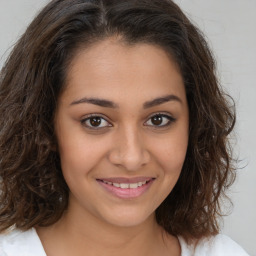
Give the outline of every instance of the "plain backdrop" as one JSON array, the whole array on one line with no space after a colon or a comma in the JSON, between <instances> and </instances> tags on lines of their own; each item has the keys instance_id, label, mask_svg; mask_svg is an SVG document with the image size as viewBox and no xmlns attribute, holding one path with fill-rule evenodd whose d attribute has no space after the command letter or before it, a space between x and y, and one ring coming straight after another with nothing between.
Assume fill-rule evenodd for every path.
<instances>
[{"instance_id":1,"label":"plain backdrop","mask_svg":"<svg viewBox=\"0 0 256 256\"><path fill-rule=\"evenodd\" d=\"M223 85L236 101L237 111L236 142L235 151L240 160L238 174L238 178L230 193L232 199L234 204L233 211L229 216L224 218L224 227L222 231L243 246L250 255L256 256L256 223L255 219L256 215L256 138L255 134L256 128L256 0L175 0L195 24L197 24L206 36L215 54L218 64L218 73ZM15 42L24 31L26 27L41 7L46 4L49 0L11 0L13 1L0 0L0 69L3 64Z\"/></svg>"}]
</instances>

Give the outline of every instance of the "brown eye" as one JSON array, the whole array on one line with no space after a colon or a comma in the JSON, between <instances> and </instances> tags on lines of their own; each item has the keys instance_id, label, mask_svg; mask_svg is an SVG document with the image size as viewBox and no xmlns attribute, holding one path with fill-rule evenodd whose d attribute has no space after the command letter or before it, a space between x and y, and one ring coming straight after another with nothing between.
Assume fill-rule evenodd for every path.
<instances>
[{"instance_id":1,"label":"brown eye","mask_svg":"<svg viewBox=\"0 0 256 256\"><path fill-rule=\"evenodd\" d=\"M89 119L89 122L91 126L96 127L100 126L101 122L101 119L103 118L97 117L93 117Z\"/></svg>"},{"instance_id":2,"label":"brown eye","mask_svg":"<svg viewBox=\"0 0 256 256\"><path fill-rule=\"evenodd\" d=\"M100 116L91 116L86 118L82 120L81 119L81 124L87 128L92 129L98 129L105 128L111 126L111 124L106 120L102 117Z\"/></svg>"},{"instance_id":3,"label":"brown eye","mask_svg":"<svg viewBox=\"0 0 256 256\"><path fill-rule=\"evenodd\" d=\"M163 117L159 115L157 115L151 118L151 122L152 124L157 126L161 125L163 121Z\"/></svg>"},{"instance_id":4,"label":"brown eye","mask_svg":"<svg viewBox=\"0 0 256 256\"><path fill-rule=\"evenodd\" d=\"M159 128L167 126L174 122L177 119L175 119L171 116L164 114L158 114L151 116L145 124L148 126L159 127Z\"/></svg>"}]
</instances>

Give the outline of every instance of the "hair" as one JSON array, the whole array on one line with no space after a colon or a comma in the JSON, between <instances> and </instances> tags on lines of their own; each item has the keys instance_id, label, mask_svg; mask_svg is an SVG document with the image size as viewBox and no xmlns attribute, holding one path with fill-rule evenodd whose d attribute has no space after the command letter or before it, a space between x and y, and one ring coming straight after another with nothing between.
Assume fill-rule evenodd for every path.
<instances>
[{"instance_id":1,"label":"hair","mask_svg":"<svg viewBox=\"0 0 256 256\"><path fill-rule=\"evenodd\" d=\"M47 226L53 224L60 219L68 204L69 189L62 175L60 161L54 127L54 116L60 94L64 90L67 71L76 52L108 37L117 35L128 45L143 43L159 46L167 52L178 65L184 82L189 109L189 142L186 156L179 180L172 191L156 211L156 220L168 233L188 239L201 238L219 233L219 218L222 214L221 207L221 199L226 196L226 189L233 183L235 176L229 139L229 135L233 128L235 121L233 102L220 86L216 74L215 61L203 35L189 20L176 4L170 0L69 0L53 0L42 10L29 26L12 51L1 72L0 81L0 162L1 203L0 208L0 232L14 225L19 229L26 230L36 226Z\"/></svg>"}]
</instances>

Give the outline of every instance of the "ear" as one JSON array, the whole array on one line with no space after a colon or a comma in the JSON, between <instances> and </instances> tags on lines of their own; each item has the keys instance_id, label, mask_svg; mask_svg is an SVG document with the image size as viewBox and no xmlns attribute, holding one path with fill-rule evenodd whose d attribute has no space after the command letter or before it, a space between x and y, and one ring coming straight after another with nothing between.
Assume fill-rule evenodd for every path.
<instances>
[{"instance_id":1,"label":"ear","mask_svg":"<svg viewBox=\"0 0 256 256\"><path fill-rule=\"evenodd\" d=\"M53 144L50 149L52 150L50 151L57 152L57 145L55 144Z\"/></svg>"}]
</instances>

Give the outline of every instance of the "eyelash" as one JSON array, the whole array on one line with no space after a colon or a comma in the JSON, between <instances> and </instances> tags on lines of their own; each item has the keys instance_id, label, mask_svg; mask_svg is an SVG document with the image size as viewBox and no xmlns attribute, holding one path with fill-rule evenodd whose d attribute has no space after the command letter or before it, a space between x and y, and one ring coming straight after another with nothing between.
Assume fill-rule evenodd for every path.
<instances>
[{"instance_id":1,"label":"eyelash","mask_svg":"<svg viewBox=\"0 0 256 256\"><path fill-rule=\"evenodd\" d=\"M112 126L108 120L103 116L100 114L91 114L87 116L80 121L82 125L89 129L94 130L98 130L107 128ZM165 113L155 113L150 116L149 117L145 123L149 122L150 120L152 124L152 118L156 117L165 118L166 118L167 123L163 125L153 125L155 124L149 125L145 125L147 126L151 126L156 129L166 128L176 121L177 120L170 115ZM90 125L92 124L85 124L88 122L92 121L93 118L100 118L100 124L102 123L102 119L103 121L108 123L108 125L101 127L94 127Z\"/></svg>"},{"instance_id":2,"label":"eyelash","mask_svg":"<svg viewBox=\"0 0 256 256\"><path fill-rule=\"evenodd\" d=\"M169 126L177 120L169 114L163 113L155 113L151 115L146 122L151 121L152 124L152 118L157 117L166 118L167 123L163 125L149 125L151 126L155 128L155 129L159 129L168 127Z\"/></svg>"},{"instance_id":3,"label":"eyelash","mask_svg":"<svg viewBox=\"0 0 256 256\"><path fill-rule=\"evenodd\" d=\"M94 130L98 130L103 129L109 127L113 126L110 124L109 124L109 120L108 122L105 117L104 117L100 114L91 114L87 116L80 121L82 125L89 129ZM92 120L94 118L101 118L99 119L103 120L108 123L109 125L106 126L102 127L95 127L87 125L86 122Z\"/></svg>"}]
</instances>

